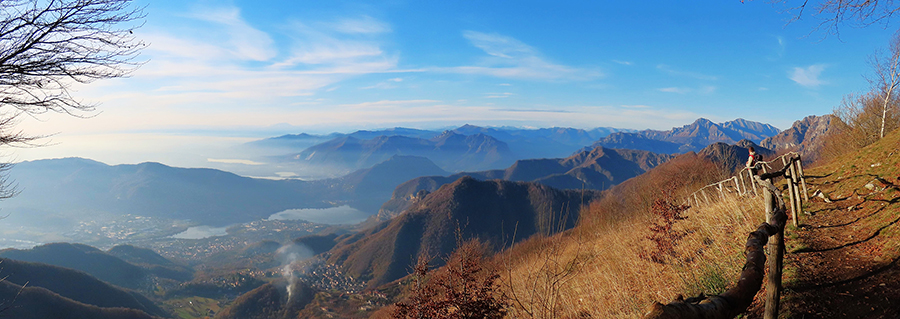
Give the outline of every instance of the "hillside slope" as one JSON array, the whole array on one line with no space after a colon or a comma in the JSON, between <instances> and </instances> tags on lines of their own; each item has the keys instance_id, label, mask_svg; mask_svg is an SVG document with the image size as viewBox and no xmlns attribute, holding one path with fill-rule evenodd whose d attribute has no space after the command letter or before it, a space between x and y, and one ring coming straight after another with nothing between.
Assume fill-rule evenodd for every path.
<instances>
[{"instance_id":1,"label":"hillside slope","mask_svg":"<svg viewBox=\"0 0 900 319\"><path fill-rule=\"evenodd\" d=\"M61 243L54 243L35 247L27 250L7 249L0 251L0 257L29 262L48 264L82 271L106 282L119 286L132 289L145 289L149 282L149 271L127 262L117 257L90 246L81 244Z\"/></svg>"},{"instance_id":2,"label":"hillside slope","mask_svg":"<svg viewBox=\"0 0 900 319\"><path fill-rule=\"evenodd\" d=\"M61 319L81 319L85 318L100 319L146 319L157 318L139 310L124 308L104 308L79 302L59 295L44 288L31 286L23 287L3 280L0 284L0 300L4 307L3 316L11 318L24 319L44 319L48 318Z\"/></svg>"},{"instance_id":3,"label":"hillside slope","mask_svg":"<svg viewBox=\"0 0 900 319\"><path fill-rule=\"evenodd\" d=\"M112 308L117 307L133 309L157 316L169 317L167 313L141 294L116 287L101 281L85 273L75 270L46 264L26 262L10 259L0 258L0 278L5 278L0 284L3 284L2 290L6 301L12 300L9 291L27 284L33 294L33 302L15 302L27 312L40 313L45 310L55 313L65 313L67 308L74 311L87 311L98 313L96 307ZM64 318L55 316L47 316L41 318ZM83 307L87 304L95 307Z\"/></svg>"},{"instance_id":4,"label":"hillside slope","mask_svg":"<svg viewBox=\"0 0 900 319\"><path fill-rule=\"evenodd\" d=\"M882 141L836 159L824 165L805 171L810 194L821 190L822 197L812 197L805 214L800 215L801 228L788 232L786 257L784 307L782 315L797 318L895 318L900 311L900 304L894 302L900 298L900 202L900 129L886 136Z\"/></svg>"},{"instance_id":5,"label":"hillside slope","mask_svg":"<svg viewBox=\"0 0 900 319\"><path fill-rule=\"evenodd\" d=\"M397 186L390 200L384 203L379 211L378 219L385 220L397 215L426 193L435 191L441 186L455 181L464 176L468 176L481 180L500 179L510 181L526 181L538 183L559 189L582 189L603 190L638 175L668 160L673 156L645 151L597 147L578 152L566 158L519 160L506 169L475 172L464 172L447 176L424 176L410 180Z\"/></svg>"},{"instance_id":6,"label":"hillside slope","mask_svg":"<svg viewBox=\"0 0 900 319\"><path fill-rule=\"evenodd\" d=\"M497 249L525 239L534 234L547 234L574 227L578 219L581 203L588 203L600 194L594 191L562 191L534 183L499 181L479 181L470 177L463 177L426 196L412 208L391 221L385 222L368 231L345 238L332 249L329 262L342 266L347 274L368 281L371 288L400 278L407 275L419 256L430 256L434 258L433 264L442 265L442 257L447 255L457 247L457 231L462 239L477 238L490 243Z\"/></svg>"}]
</instances>

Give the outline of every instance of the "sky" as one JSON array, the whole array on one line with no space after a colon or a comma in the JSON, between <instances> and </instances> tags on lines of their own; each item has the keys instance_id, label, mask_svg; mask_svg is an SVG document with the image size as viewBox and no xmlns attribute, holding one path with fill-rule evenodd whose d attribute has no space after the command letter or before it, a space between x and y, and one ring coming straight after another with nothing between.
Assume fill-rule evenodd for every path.
<instances>
[{"instance_id":1,"label":"sky","mask_svg":"<svg viewBox=\"0 0 900 319\"><path fill-rule=\"evenodd\" d=\"M24 118L17 126L28 134L49 135L43 147L5 150L12 161L75 156L91 158L111 164L156 161L178 166L202 166L213 157L227 156L234 145L261 138L285 134L344 132L400 126L433 130L469 124L488 126L666 129L691 123L702 116L718 123L739 118L768 123L784 130L804 116L829 114L845 94L867 91L868 57L886 46L895 29L890 26L843 27L839 37L814 30L819 21L809 15L788 24L793 15L783 12L784 6L764 1L714 0L680 1L350 1L136 1L136 5L145 6L146 19L134 35L148 44L137 60L145 63L128 78L102 80L76 87L73 94L84 101L99 104L97 111L80 118L60 113Z\"/></svg>"}]
</instances>

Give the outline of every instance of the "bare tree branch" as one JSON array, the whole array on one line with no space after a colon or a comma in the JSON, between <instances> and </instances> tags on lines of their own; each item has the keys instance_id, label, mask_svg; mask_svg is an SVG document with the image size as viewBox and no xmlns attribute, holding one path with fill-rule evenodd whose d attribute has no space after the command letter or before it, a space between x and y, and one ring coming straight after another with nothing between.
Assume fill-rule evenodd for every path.
<instances>
[{"instance_id":1,"label":"bare tree branch","mask_svg":"<svg viewBox=\"0 0 900 319\"><path fill-rule=\"evenodd\" d=\"M49 112L58 112L80 117L94 110L96 105L78 100L70 94L70 86L77 83L90 83L98 79L126 77L143 63L135 61L140 51L146 44L134 37L134 31L141 26L144 15L142 7L132 7L132 0L0 0L0 146L36 146L34 141L45 136L34 136L15 129L18 117L24 115L32 116ZM10 198L17 193L6 173L13 165L9 163L0 162L0 199Z\"/></svg>"},{"instance_id":2,"label":"bare tree branch","mask_svg":"<svg viewBox=\"0 0 900 319\"><path fill-rule=\"evenodd\" d=\"M877 24L887 27L892 17L900 11L900 5L892 0L822 0L812 3L808 0L771 0L772 3L784 5L783 12L792 15L789 23L802 19L805 15L816 19L820 22L811 32L823 31L827 34L840 35L840 28L846 26L857 28L866 27Z\"/></svg>"},{"instance_id":3,"label":"bare tree branch","mask_svg":"<svg viewBox=\"0 0 900 319\"><path fill-rule=\"evenodd\" d=\"M97 79L113 78L126 76L141 64L135 60L140 50L147 44L135 39L133 33L144 16L141 8L132 8L129 0L38 0L32 1L14 0L0 2L0 106L10 106L26 114L39 114L51 111L77 115L94 110L96 105L77 100L69 92L70 85L76 83L89 83Z\"/></svg>"}]
</instances>

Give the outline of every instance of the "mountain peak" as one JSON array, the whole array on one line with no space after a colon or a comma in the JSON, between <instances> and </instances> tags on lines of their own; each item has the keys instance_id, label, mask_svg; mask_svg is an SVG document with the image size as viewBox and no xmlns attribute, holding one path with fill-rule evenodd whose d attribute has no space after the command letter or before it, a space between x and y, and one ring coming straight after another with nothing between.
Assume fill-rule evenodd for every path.
<instances>
[{"instance_id":1,"label":"mountain peak","mask_svg":"<svg viewBox=\"0 0 900 319\"><path fill-rule=\"evenodd\" d=\"M699 118L692 123L691 126L696 125L704 126L704 127L716 125L715 123L708 119L704 118L700 117L702 118Z\"/></svg>"}]
</instances>

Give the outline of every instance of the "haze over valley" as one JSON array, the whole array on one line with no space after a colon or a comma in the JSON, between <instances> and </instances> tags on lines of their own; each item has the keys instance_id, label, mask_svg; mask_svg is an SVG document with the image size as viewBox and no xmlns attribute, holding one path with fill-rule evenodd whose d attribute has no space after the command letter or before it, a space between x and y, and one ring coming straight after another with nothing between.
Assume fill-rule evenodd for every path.
<instances>
[{"instance_id":1,"label":"haze over valley","mask_svg":"<svg viewBox=\"0 0 900 319\"><path fill-rule=\"evenodd\" d=\"M900 296L900 102L900 35L891 28L895 4L815 1L559 2L324 1L25 0L0 3L0 159L0 317L33 319L510 318L661 318L683 312L718 318L893 318L900 309L891 301Z\"/></svg>"}]
</instances>

